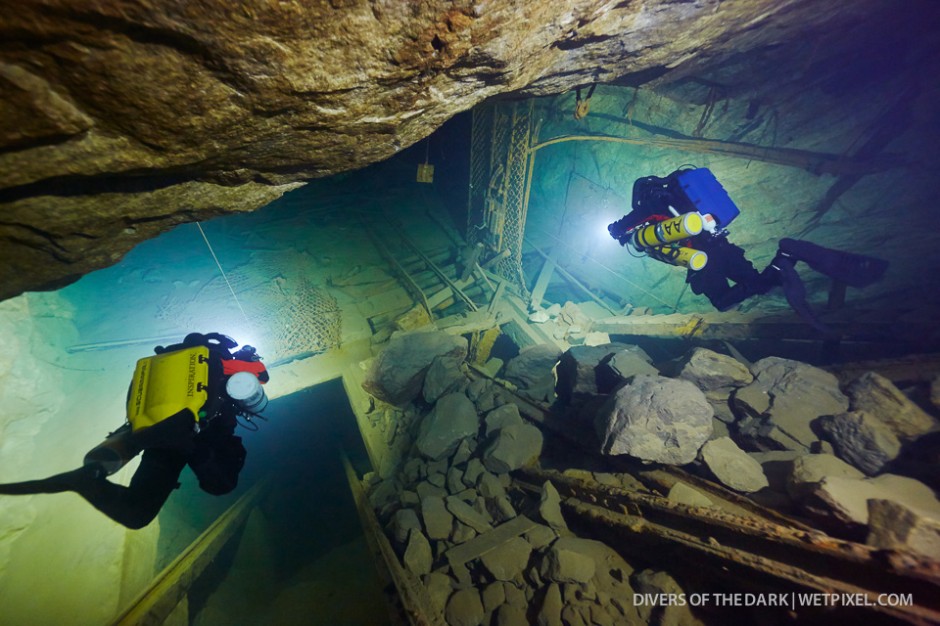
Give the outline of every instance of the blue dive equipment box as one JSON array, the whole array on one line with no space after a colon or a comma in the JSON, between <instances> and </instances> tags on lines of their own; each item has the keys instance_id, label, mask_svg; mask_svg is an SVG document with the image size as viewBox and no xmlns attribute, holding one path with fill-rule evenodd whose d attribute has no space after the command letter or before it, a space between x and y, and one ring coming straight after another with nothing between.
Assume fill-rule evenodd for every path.
<instances>
[{"instance_id":1,"label":"blue dive equipment box","mask_svg":"<svg viewBox=\"0 0 940 626\"><path fill-rule=\"evenodd\" d=\"M706 168L698 168L684 171L677 177L681 188L691 203L695 206L697 211L703 214L712 214L720 228L726 228L741 212L710 170Z\"/></svg>"}]
</instances>

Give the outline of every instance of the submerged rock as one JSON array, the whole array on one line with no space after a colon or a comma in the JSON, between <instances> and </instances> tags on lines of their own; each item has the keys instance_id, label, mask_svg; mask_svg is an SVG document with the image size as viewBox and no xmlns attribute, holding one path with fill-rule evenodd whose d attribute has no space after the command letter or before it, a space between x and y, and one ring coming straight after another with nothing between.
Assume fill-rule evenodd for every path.
<instances>
[{"instance_id":1,"label":"submerged rock","mask_svg":"<svg viewBox=\"0 0 940 626\"><path fill-rule=\"evenodd\" d=\"M803 505L806 510L820 517L829 517L849 526L863 526L867 524L869 512L868 501L875 499L896 502L915 509L920 509L935 515L940 515L940 503L931 489L922 483L910 478L888 474L869 479L858 479L835 477L826 477L814 486Z\"/></svg>"},{"instance_id":2,"label":"submerged rock","mask_svg":"<svg viewBox=\"0 0 940 626\"><path fill-rule=\"evenodd\" d=\"M839 389L838 379L830 373L798 361L769 356L755 363L752 369L755 379L753 383L736 391L731 399L735 407L747 417L738 422L739 435L747 445L759 450L791 450L808 451L817 438L811 427L811 422L821 416L845 412L848 408L848 399Z\"/></svg>"},{"instance_id":3,"label":"submerged rock","mask_svg":"<svg viewBox=\"0 0 940 626\"><path fill-rule=\"evenodd\" d=\"M506 541L497 549L488 551L481 558L482 563L489 573L498 581L511 581L520 576L527 568L532 547L526 540L520 537L515 537Z\"/></svg>"},{"instance_id":4,"label":"submerged rock","mask_svg":"<svg viewBox=\"0 0 940 626\"><path fill-rule=\"evenodd\" d=\"M555 378L554 368L561 355L561 350L554 344L539 344L522 348L517 356L508 361L504 370L504 378L537 399L544 400L554 394Z\"/></svg>"},{"instance_id":5,"label":"submerged rock","mask_svg":"<svg viewBox=\"0 0 940 626\"><path fill-rule=\"evenodd\" d=\"M749 493L758 491L768 486L768 481L760 464L751 458L728 437L723 437L706 442L702 447L701 456L705 464L718 480L726 486L737 491Z\"/></svg>"},{"instance_id":6,"label":"submerged rock","mask_svg":"<svg viewBox=\"0 0 940 626\"><path fill-rule=\"evenodd\" d=\"M859 470L833 455L825 454L812 454L799 457L791 462L789 474L787 481L787 490L793 498L799 499L811 491L815 484L827 477L858 479L864 478L864 474Z\"/></svg>"},{"instance_id":7,"label":"submerged rock","mask_svg":"<svg viewBox=\"0 0 940 626\"><path fill-rule=\"evenodd\" d=\"M866 411L888 426L901 441L910 441L940 426L937 421L909 399L888 379L874 372L867 372L851 383L847 389L851 402L851 408L856 411Z\"/></svg>"},{"instance_id":8,"label":"submerged rock","mask_svg":"<svg viewBox=\"0 0 940 626\"><path fill-rule=\"evenodd\" d=\"M690 382L657 376L641 375L615 392L601 408L595 419L595 430L601 442L601 453L610 455L625 454L644 460L679 465L691 462L702 445L711 436L713 410L701 390Z\"/></svg>"},{"instance_id":9,"label":"submerged rock","mask_svg":"<svg viewBox=\"0 0 940 626\"><path fill-rule=\"evenodd\" d=\"M746 366L733 358L704 348L695 348L682 359L678 377L691 382L705 392L717 392L730 393L733 389L745 386L753 382L753 376Z\"/></svg>"},{"instance_id":10,"label":"submerged rock","mask_svg":"<svg viewBox=\"0 0 940 626\"><path fill-rule=\"evenodd\" d=\"M518 424L506 426L498 430L494 439L486 448L483 453L483 463L487 470L494 473L503 473L510 472L532 463L540 456L543 444L543 437L541 431L536 427L529 424Z\"/></svg>"},{"instance_id":11,"label":"submerged rock","mask_svg":"<svg viewBox=\"0 0 940 626\"><path fill-rule=\"evenodd\" d=\"M449 599L445 612L445 617L449 626L480 626L484 622L485 614L479 592L473 587L457 590Z\"/></svg>"},{"instance_id":12,"label":"submerged rock","mask_svg":"<svg viewBox=\"0 0 940 626\"><path fill-rule=\"evenodd\" d=\"M891 500L869 499L868 503L869 515L869 532L866 543L878 548L908 551L936 561L940 561L940 512L929 513Z\"/></svg>"},{"instance_id":13,"label":"submerged rock","mask_svg":"<svg viewBox=\"0 0 940 626\"><path fill-rule=\"evenodd\" d=\"M587 583L594 577L597 565L593 558L593 553L583 551L593 546L588 546L589 540L581 539L574 537L563 537L554 542L541 563L540 574L543 579L558 582Z\"/></svg>"},{"instance_id":14,"label":"submerged rock","mask_svg":"<svg viewBox=\"0 0 940 626\"><path fill-rule=\"evenodd\" d=\"M898 457L902 445L889 427L871 414L864 411L853 411L830 416L824 416L818 421L819 427L832 444L837 455L868 475L875 475L889 462Z\"/></svg>"},{"instance_id":15,"label":"submerged rock","mask_svg":"<svg viewBox=\"0 0 940 626\"><path fill-rule=\"evenodd\" d=\"M582 401L595 395L609 393L621 379L606 365L615 353L628 347L624 344L613 343L597 346L574 346L561 355L557 369L557 377L556 392L560 400L565 403Z\"/></svg>"},{"instance_id":16,"label":"submerged rock","mask_svg":"<svg viewBox=\"0 0 940 626\"><path fill-rule=\"evenodd\" d=\"M468 348L467 341L461 337L455 337L440 331L415 331L394 334L386 347L372 362L362 385L365 390L380 400L398 406L403 406L420 395L423 386L425 375L435 357L447 356L462 360L466 358Z\"/></svg>"},{"instance_id":17,"label":"submerged rock","mask_svg":"<svg viewBox=\"0 0 940 626\"><path fill-rule=\"evenodd\" d=\"M462 393L454 393L443 396L436 404L432 410L421 422L415 444L418 451L426 457L435 461L445 459L455 453L462 440L475 437L479 429L479 422L474 404Z\"/></svg>"},{"instance_id":18,"label":"submerged rock","mask_svg":"<svg viewBox=\"0 0 940 626\"><path fill-rule=\"evenodd\" d=\"M432 551L428 540L420 530L415 529L410 532L408 544L404 554L403 560L404 566L416 576L421 576L430 573L433 561Z\"/></svg>"}]
</instances>

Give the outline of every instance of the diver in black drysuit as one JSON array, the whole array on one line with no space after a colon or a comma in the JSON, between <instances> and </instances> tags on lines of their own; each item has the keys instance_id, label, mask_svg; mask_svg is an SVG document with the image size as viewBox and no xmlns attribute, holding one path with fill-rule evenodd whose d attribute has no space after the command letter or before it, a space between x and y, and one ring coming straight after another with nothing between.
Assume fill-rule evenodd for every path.
<instances>
[{"instance_id":1,"label":"diver in black drysuit","mask_svg":"<svg viewBox=\"0 0 940 626\"><path fill-rule=\"evenodd\" d=\"M707 253L708 261L701 270L688 270L686 280L694 293L706 296L717 310L726 311L752 296L765 294L775 287L782 287L788 303L806 321L822 332L829 332L807 304L805 287L794 267L797 262L805 262L815 270L849 286L860 288L868 286L881 279L889 265L886 261L872 257L829 249L809 242L785 238L780 241L777 254L763 271L758 272L745 256L744 250L727 239L727 232L722 229L712 233L704 231L689 240L692 248ZM677 177L684 171L680 169L664 178L652 176L641 178L634 182L632 211L608 227L609 234L623 245L627 244L635 227L650 220L651 216L663 219L671 217L670 206L680 214L692 211L707 213L707 207L696 207L681 190Z\"/></svg>"},{"instance_id":2,"label":"diver in black drysuit","mask_svg":"<svg viewBox=\"0 0 940 626\"><path fill-rule=\"evenodd\" d=\"M267 382L269 376L251 347L231 354L230 349L237 345L232 339L218 333L202 334L194 333L187 336L182 343L154 349L157 354L203 345L210 350L208 398L199 421L203 426L197 430L193 413L188 408L138 433L130 434L129 423L111 435L107 441L116 440L126 461L143 451L140 464L127 487L106 481L107 473L101 466L89 461L81 468L39 480L0 485L0 494L17 495L74 491L111 519L131 529L143 528L155 518L173 490L179 486L178 479L187 463L196 475L203 490L214 495L223 495L235 489L247 453L240 438L234 435L240 408L225 392L226 371L239 368L245 362L261 382Z\"/></svg>"}]
</instances>

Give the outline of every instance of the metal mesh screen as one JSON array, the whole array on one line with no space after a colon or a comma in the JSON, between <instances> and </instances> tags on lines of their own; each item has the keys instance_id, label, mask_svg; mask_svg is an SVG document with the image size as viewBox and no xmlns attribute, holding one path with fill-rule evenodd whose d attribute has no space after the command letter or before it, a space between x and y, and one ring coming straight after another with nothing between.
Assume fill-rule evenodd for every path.
<instances>
[{"instance_id":1,"label":"metal mesh screen","mask_svg":"<svg viewBox=\"0 0 940 626\"><path fill-rule=\"evenodd\" d=\"M531 104L527 103L493 103L483 105L474 110L471 143L471 182L468 233L471 242L483 241L499 251L506 250L509 254L493 266L492 271L512 282L524 295L528 294L522 269L522 253L527 197L527 173L532 126Z\"/></svg>"}]
</instances>

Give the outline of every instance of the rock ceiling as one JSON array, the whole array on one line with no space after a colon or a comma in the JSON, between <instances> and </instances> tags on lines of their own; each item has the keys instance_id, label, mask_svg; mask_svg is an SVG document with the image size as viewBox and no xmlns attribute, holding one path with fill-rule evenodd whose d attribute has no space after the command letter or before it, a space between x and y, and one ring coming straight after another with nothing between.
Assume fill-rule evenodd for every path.
<instances>
[{"instance_id":1,"label":"rock ceiling","mask_svg":"<svg viewBox=\"0 0 940 626\"><path fill-rule=\"evenodd\" d=\"M116 262L135 244L180 223L263 206L305 180L357 168L387 158L431 133L450 117L496 95L553 95L594 81L660 87L726 68L753 54L775 69L737 78L738 91L780 89L803 80L788 51L812 42L825 42L815 61L841 63L897 13L893 0L822 2L815 0L492 0L488 1L402 0L260 0L234 3L217 0L120 1L27 0L0 18L0 300L26 291L63 285L94 269ZM907 19L930 1L904 3Z\"/></svg>"}]
</instances>

